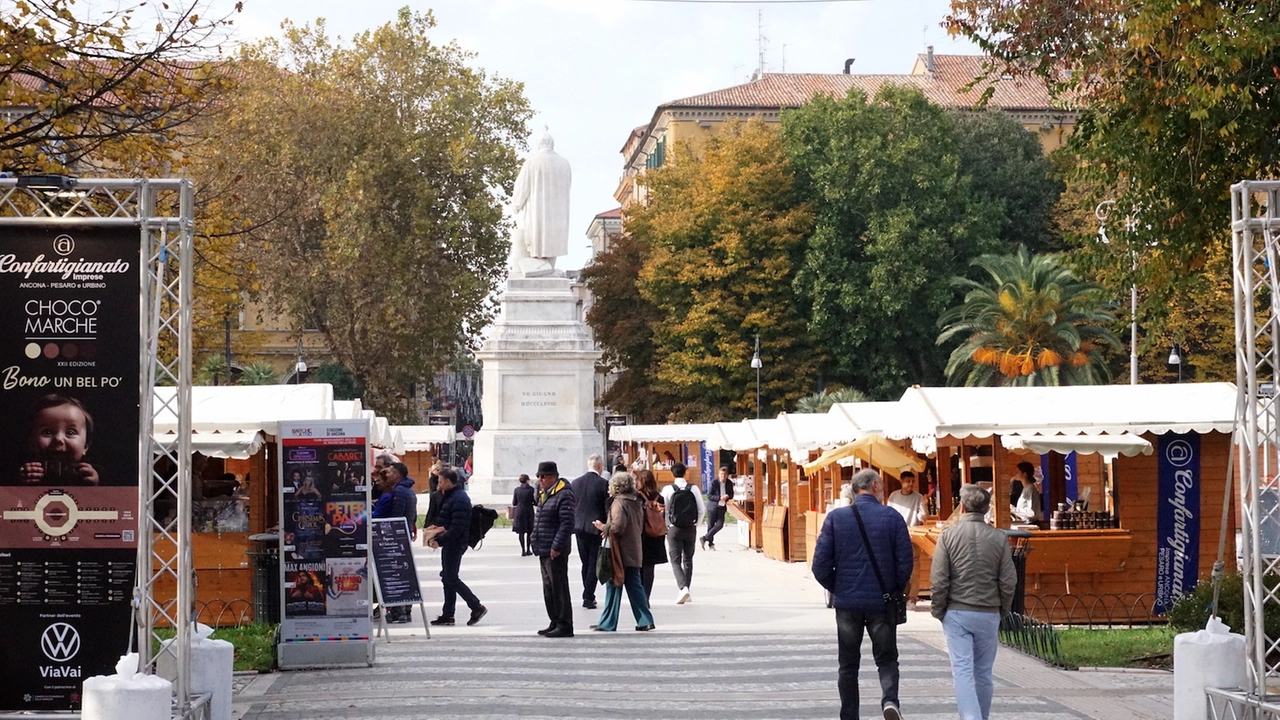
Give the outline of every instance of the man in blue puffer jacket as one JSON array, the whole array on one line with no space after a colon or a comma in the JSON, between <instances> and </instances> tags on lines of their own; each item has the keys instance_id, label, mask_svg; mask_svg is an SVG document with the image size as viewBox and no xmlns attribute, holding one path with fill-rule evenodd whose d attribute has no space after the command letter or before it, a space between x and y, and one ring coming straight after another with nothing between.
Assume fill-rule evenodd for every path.
<instances>
[{"instance_id":1,"label":"man in blue puffer jacket","mask_svg":"<svg viewBox=\"0 0 1280 720\"><path fill-rule=\"evenodd\" d=\"M487 614L487 609L459 576L462 557L467 550L472 514L472 504L454 468L443 468L438 474L439 488L444 497L435 524L426 528L424 532L429 539L429 546L441 550L441 577L444 593L444 601L441 615L429 624L454 626L456 620L454 616L458 595L463 598L471 612L467 625L474 626Z\"/></svg>"},{"instance_id":2,"label":"man in blue puffer jacket","mask_svg":"<svg viewBox=\"0 0 1280 720\"><path fill-rule=\"evenodd\" d=\"M855 474L850 482L855 495L853 506L837 508L827 514L814 552L812 571L816 580L834 595L838 635L838 687L841 700L840 720L859 720L858 672L864 628L870 636L882 690L881 706L885 720L901 720L898 698L899 672L896 638L896 619L887 611L884 593L902 593L910 578L913 567L912 543L904 520L896 510L881 504L884 484L876 470L864 470ZM859 515L886 587L882 592L858 524Z\"/></svg>"}]
</instances>

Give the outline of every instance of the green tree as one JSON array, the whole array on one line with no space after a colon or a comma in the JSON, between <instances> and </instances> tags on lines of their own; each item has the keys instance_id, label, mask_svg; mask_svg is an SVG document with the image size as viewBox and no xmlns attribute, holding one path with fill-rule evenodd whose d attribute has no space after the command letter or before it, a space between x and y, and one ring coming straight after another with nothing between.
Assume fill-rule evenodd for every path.
<instances>
[{"instance_id":1,"label":"green tree","mask_svg":"<svg viewBox=\"0 0 1280 720\"><path fill-rule=\"evenodd\" d=\"M394 395L412 382L428 381L468 347L494 315L494 298L509 249L502 205L514 181L530 111L519 84L491 77L469 65L473 57L454 43L440 45L432 41L433 17L403 9L392 22L340 44L330 39L322 21L313 26L284 25L283 36L247 48L236 64L239 86L201 146L192 149L199 171L193 172L208 196L216 198L229 233L235 233L236 256L252 263L264 299L277 311L322 330L336 361L349 369L363 385L368 403L396 421L411 419Z\"/></svg>"},{"instance_id":2,"label":"green tree","mask_svg":"<svg viewBox=\"0 0 1280 720\"><path fill-rule=\"evenodd\" d=\"M937 317L953 304L956 295L948 279L967 270L967 261L984 253L1010 251L1017 239L1038 250L1054 242L1046 220L1060 190L1031 135L1011 121L983 114L952 113L928 102L918 90L886 85L871 102L856 89L843 99L817 98L802 108L782 114L782 135L803 190L816 211L816 227L797 278L797 288L813 305L810 327L814 342L826 351L825 378L865 390L874 398L895 399L907 385L940 383L948 351L935 345Z\"/></svg>"},{"instance_id":3,"label":"green tree","mask_svg":"<svg viewBox=\"0 0 1280 720\"><path fill-rule=\"evenodd\" d=\"M655 307L661 317L650 323L654 347L652 388L672 402L671 420L708 421L740 418L755 411L755 372L750 366L756 334L761 338L763 408L771 415L790 406L814 384L820 355L806 332L806 301L794 288L795 273L812 226L812 214L796 190L791 169L775 132L758 120L733 126L708 142L700 158L686 146L675 148L672 161L644 176L651 196L648 204L629 213L628 229L648 250L638 277L640 296Z\"/></svg>"},{"instance_id":4,"label":"green tree","mask_svg":"<svg viewBox=\"0 0 1280 720\"><path fill-rule=\"evenodd\" d=\"M996 385L1063 385L1106 384L1111 376L1101 349L1105 346L1120 348L1108 327L1115 319L1099 285L1077 280L1070 270L1060 264L1058 255L1031 255L1023 247L1013 256L983 255L972 262L988 276L981 282L964 277L953 278L954 285L968 290L962 304L951 309L938 320L945 327L936 341L940 346L957 337L963 343L951 353L946 370L949 385L983 386Z\"/></svg>"},{"instance_id":5,"label":"green tree","mask_svg":"<svg viewBox=\"0 0 1280 720\"><path fill-rule=\"evenodd\" d=\"M354 400L363 396L363 389L353 374L346 368L338 363L322 363L314 372L310 373L307 379L308 383L326 383L333 386L335 400Z\"/></svg>"},{"instance_id":6,"label":"green tree","mask_svg":"<svg viewBox=\"0 0 1280 720\"><path fill-rule=\"evenodd\" d=\"M796 404L796 413L827 413L833 405L841 403L851 403L864 402L870 399L865 393L853 388L837 388L833 389L824 389L818 392L801 398Z\"/></svg>"},{"instance_id":7,"label":"green tree","mask_svg":"<svg viewBox=\"0 0 1280 720\"><path fill-rule=\"evenodd\" d=\"M189 122L207 110L228 82L220 64L211 60L229 33L229 16L200 17L201 2L186 0L167 3L125 2L109 7L76 7L75 0L31 0L8 3L0 13L0 83L6 115L0 130L0 168L13 173L63 172L89 173L109 171L114 175L154 175L180 166Z\"/></svg>"},{"instance_id":8,"label":"green tree","mask_svg":"<svg viewBox=\"0 0 1280 720\"><path fill-rule=\"evenodd\" d=\"M242 385L266 385L277 384L280 379L280 375L272 365L265 361L256 361L243 366L237 384Z\"/></svg>"},{"instance_id":9,"label":"green tree","mask_svg":"<svg viewBox=\"0 0 1280 720\"><path fill-rule=\"evenodd\" d=\"M642 296L639 287L639 273L649 255L646 245L630 233L616 237L607 250L596 256L591 264L583 269L582 278L595 300L585 316L603 352L599 370L612 376L612 383L603 391L600 405L631 416L638 423L661 423L674 409L670 399L659 393L653 382L656 349L653 338L653 327L663 317L658 308Z\"/></svg>"}]
</instances>

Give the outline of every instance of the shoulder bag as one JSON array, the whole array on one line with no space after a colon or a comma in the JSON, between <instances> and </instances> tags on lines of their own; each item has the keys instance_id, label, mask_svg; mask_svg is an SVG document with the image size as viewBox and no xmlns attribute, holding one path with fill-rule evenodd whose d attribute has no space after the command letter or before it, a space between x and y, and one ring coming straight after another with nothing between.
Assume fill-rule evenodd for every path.
<instances>
[{"instance_id":1,"label":"shoulder bag","mask_svg":"<svg viewBox=\"0 0 1280 720\"><path fill-rule=\"evenodd\" d=\"M611 584L616 587L620 587L624 584L625 570L621 556L621 550L614 535L610 533L604 537L598 556L596 574L598 582L602 584Z\"/></svg>"},{"instance_id":2,"label":"shoulder bag","mask_svg":"<svg viewBox=\"0 0 1280 720\"><path fill-rule=\"evenodd\" d=\"M886 612L898 625L905 624L907 620L906 597L901 590L894 592L888 591L879 568L855 500L852 506L862 539L873 569L878 581L886 607Z\"/></svg>"}]
</instances>

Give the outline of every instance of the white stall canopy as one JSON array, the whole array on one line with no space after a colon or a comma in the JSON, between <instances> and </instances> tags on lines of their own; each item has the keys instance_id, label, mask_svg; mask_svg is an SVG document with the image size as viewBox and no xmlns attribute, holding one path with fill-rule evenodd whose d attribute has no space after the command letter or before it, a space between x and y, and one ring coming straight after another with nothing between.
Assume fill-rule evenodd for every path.
<instances>
[{"instance_id":1,"label":"white stall canopy","mask_svg":"<svg viewBox=\"0 0 1280 720\"><path fill-rule=\"evenodd\" d=\"M256 454L266 440L264 433L260 431L253 432L193 432L191 440L191 451L209 457L232 459L247 459ZM156 439L169 451L176 449L178 435L175 432L156 435Z\"/></svg>"},{"instance_id":2,"label":"white stall canopy","mask_svg":"<svg viewBox=\"0 0 1280 720\"><path fill-rule=\"evenodd\" d=\"M609 440L620 442L652 443L657 442L699 442L707 440L715 431L712 424L673 424L669 425L634 425L614 426L609 429Z\"/></svg>"},{"instance_id":3,"label":"white stall canopy","mask_svg":"<svg viewBox=\"0 0 1280 720\"><path fill-rule=\"evenodd\" d=\"M1009 450L1027 450L1041 455L1051 452L1056 452L1064 455L1073 452L1081 454L1098 454L1110 461L1121 455L1129 457L1141 454L1152 455L1153 447L1151 443L1139 436L1128 433L1122 433L1118 435L1034 435L1026 436L1013 434L1000 436L1002 445Z\"/></svg>"},{"instance_id":4,"label":"white stall canopy","mask_svg":"<svg viewBox=\"0 0 1280 720\"><path fill-rule=\"evenodd\" d=\"M334 418L333 386L320 383L292 385L228 386L196 386L191 389L192 431L199 433L249 433L259 432L278 437L280 422L295 420L328 420ZM156 418L152 431L158 435L177 432L177 417L171 410L176 392L174 387L158 387L156 391Z\"/></svg>"},{"instance_id":5,"label":"white stall canopy","mask_svg":"<svg viewBox=\"0 0 1280 720\"><path fill-rule=\"evenodd\" d=\"M434 445L453 442L455 438L455 432L452 426L407 425L409 426L391 426L391 431L399 433L403 441L404 452L427 451Z\"/></svg>"}]
</instances>

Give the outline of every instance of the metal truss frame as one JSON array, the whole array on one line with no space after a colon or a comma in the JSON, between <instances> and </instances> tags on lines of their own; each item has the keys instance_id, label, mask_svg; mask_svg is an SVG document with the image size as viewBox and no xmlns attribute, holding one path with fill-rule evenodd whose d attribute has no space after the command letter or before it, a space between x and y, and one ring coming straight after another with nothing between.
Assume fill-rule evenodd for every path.
<instances>
[{"instance_id":1,"label":"metal truss frame","mask_svg":"<svg viewBox=\"0 0 1280 720\"><path fill-rule=\"evenodd\" d=\"M138 227L140 234L141 343L140 348L139 526L136 582L133 593L136 638L142 672L154 672L160 655L171 654L174 668L174 717L209 716L208 698L191 693L190 651L194 622L194 572L191 548L191 457L192 311L194 211L194 185L187 179L79 179L73 189L52 193L19 185L19 179L0 179L0 226L62 225L84 227ZM151 428L159 414L178 418L177 442L167 448L155 439ZM159 644L159 653L152 651L158 627L174 628L176 641ZM157 503L176 502L176 518L167 522L157 515ZM160 586L175 588L175 599L163 603L155 597ZM172 386L177 392L157 394L157 386Z\"/></svg>"},{"instance_id":2,"label":"metal truss frame","mask_svg":"<svg viewBox=\"0 0 1280 720\"><path fill-rule=\"evenodd\" d=\"M1231 216L1238 399L1237 416L1237 448L1240 472L1239 493L1243 567L1246 652L1249 686L1240 690L1209 690L1210 718L1280 718L1280 697L1269 694L1268 681L1280 673L1280 637L1267 637L1263 610L1268 602L1280 602L1280 587L1268 584L1266 578L1280 572L1280 554L1264 545L1264 528L1271 530L1280 525L1280 469L1276 450L1280 447L1280 396L1263 388L1280 377L1280 243L1280 181L1244 181L1231 186Z\"/></svg>"}]
</instances>

